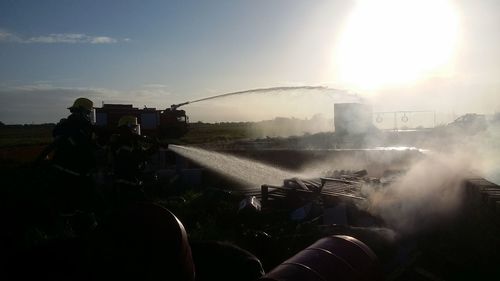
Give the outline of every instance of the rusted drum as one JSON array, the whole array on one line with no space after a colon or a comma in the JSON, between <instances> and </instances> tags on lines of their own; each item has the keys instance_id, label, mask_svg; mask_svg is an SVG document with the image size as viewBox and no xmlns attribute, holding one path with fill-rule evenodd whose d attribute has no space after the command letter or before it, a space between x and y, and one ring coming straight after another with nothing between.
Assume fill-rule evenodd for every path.
<instances>
[{"instance_id":1,"label":"rusted drum","mask_svg":"<svg viewBox=\"0 0 500 281\"><path fill-rule=\"evenodd\" d=\"M350 236L337 235L323 238L313 244L281 264L264 276L261 280L291 281L308 280L312 281L349 280L361 280L365 281L372 280L381 280L377 257L369 247L357 239Z\"/></svg>"},{"instance_id":2,"label":"rusted drum","mask_svg":"<svg viewBox=\"0 0 500 281\"><path fill-rule=\"evenodd\" d=\"M177 217L168 210L158 205L146 203L129 204L111 214L107 222L103 223L97 231L94 256L97 263L95 280L117 280L121 279L134 280L182 280L190 281L194 280L194 266L191 254L191 250L184 227Z\"/></svg>"}]
</instances>

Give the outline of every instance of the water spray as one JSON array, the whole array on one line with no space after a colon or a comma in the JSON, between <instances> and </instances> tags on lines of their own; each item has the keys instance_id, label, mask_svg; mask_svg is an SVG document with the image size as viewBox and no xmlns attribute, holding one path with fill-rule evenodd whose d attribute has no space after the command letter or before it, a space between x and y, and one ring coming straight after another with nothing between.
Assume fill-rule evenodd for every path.
<instances>
[{"instance_id":1,"label":"water spray","mask_svg":"<svg viewBox=\"0 0 500 281\"><path fill-rule=\"evenodd\" d=\"M332 91L338 91L338 90L330 88L323 86L287 86L283 87L279 87L261 88L241 91L233 92L212 96L199 99L192 101L188 101L183 103L171 105L171 109L174 110L180 107L185 105L203 101L231 96L243 94L266 93L266 92L277 91L301 90L309 90ZM360 100L360 97L354 94L344 93L343 92L342 96L347 96L355 100ZM339 93L333 93L338 94Z\"/></svg>"},{"instance_id":2,"label":"water spray","mask_svg":"<svg viewBox=\"0 0 500 281\"><path fill-rule=\"evenodd\" d=\"M248 188L258 190L262 184L268 183L271 184L281 184L282 180L286 178L290 178L297 175L296 173L261 163L260 162L241 158L228 154L191 147L175 145L169 145L168 149L208 169L230 178L236 180L244 185Z\"/></svg>"}]
</instances>

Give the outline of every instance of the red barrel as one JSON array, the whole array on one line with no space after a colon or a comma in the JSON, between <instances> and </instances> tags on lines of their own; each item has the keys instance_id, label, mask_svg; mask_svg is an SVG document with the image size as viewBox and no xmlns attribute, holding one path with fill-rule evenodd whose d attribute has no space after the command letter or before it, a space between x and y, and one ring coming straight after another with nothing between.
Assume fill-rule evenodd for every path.
<instances>
[{"instance_id":1,"label":"red barrel","mask_svg":"<svg viewBox=\"0 0 500 281\"><path fill-rule=\"evenodd\" d=\"M302 281L306 280L311 281L350 280L380 280L380 271L378 265L378 260L376 256L370 248L362 242L350 236L338 235L322 238L313 244L281 264L264 276L261 280L290 281Z\"/></svg>"}]
</instances>

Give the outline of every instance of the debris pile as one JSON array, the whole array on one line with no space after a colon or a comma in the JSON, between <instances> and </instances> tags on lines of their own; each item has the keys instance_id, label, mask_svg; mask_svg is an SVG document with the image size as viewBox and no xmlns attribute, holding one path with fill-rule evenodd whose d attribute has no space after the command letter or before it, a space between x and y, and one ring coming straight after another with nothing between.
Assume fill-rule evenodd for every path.
<instances>
[{"instance_id":1,"label":"debris pile","mask_svg":"<svg viewBox=\"0 0 500 281\"><path fill-rule=\"evenodd\" d=\"M293 178L285 179L282 186L276 186L264 184L261 188L260 198L263 212L272 212L279 209L284 210L289 210L289 216L290 220L300 222L309 221L318 223L322 225L365 226L376 226L380 225L380 220L375 218L367 212L363 211L367 203L366 192L367 189L378 189L393 181L398 173L389 171L381 178L369 177L366 170L351 171L349 170L336 170L328 173L325 177L311 179Z\"/></svg>"},{"instance_id":2,"label":"debris pile","mask_svg":"<svg viewBox=\"0 0 500 281\"><path fill-rule=\"evenodd\" d=\"M380 180L372 178L366 177L367 173L366 170L362 170L354 172L341 170L343 171L335 171L330 175L325 177L310 179L305 179L295 178L285 179L283 186L274 186L265 184L261 186L261 194L263 205L268 205L277 200L285 200L291 207L295 199L300 199L300 201L327 200L346 198L358 200L365 200L361 193L361 189L365 184L375 185L380 184Z\"/></svg>"}]
</instances>

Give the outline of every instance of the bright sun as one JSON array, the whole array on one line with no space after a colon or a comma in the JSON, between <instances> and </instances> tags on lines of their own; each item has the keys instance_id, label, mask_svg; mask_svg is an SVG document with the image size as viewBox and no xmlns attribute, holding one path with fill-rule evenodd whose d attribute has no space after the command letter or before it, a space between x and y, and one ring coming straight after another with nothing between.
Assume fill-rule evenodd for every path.
<instances>
[{"instance_id":1,"label":"bright sun","mask_svg":"<svg viewBox=\"0 0 500 281\"><path fill-rule=\"evenodd\" d=\"M374 89L386 86L410 83L429 75L443 72L450 60L457 44L458 28L458 16L452 5L446 0L366 0L359 1L347 22L341 35L335 58L335 62L341 82L354 87L364 89Z\"/></svg>"}]
</instances>

